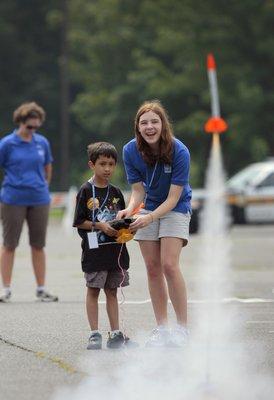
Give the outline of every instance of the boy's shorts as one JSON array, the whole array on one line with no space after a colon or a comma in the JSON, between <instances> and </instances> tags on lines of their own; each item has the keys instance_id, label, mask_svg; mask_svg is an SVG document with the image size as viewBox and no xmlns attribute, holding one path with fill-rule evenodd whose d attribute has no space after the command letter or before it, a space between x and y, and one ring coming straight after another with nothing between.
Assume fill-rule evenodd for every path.
<instances>
[{"instance_id":1,"label":"boy's shorts","mask_svg":"<svg viewBox=\"0 0 274 400\"><path fill-rule=\"evenodd\" d=\"M151 223L147 226L138 230L135 235L134 239L138 241L157 241L165 237L171 237L178 238L182 239L183 247L187 245L189 237L189 226L191 217L190 213L183 214L183 213L172 211L170 211L162 217L158 219ZM152 212L144 209L139 212L142 215Z\"/></svg>"},{"instance_id":2,"label":"boy's shorts","mask_svg":"<svg viewBox=\"0 0 274 400\"><path fill-rule=\"evenodd\" d=\"M129 275L127 270L123 270L123 272L120 270L110 270L108 271L102 271L87 273L84 274L86 281L86 286L92 288L97 288L102 289L106 288L109 289L113 289L117 288L121 286L123 287L129 285Z\"/></svg>"}]
</instances>

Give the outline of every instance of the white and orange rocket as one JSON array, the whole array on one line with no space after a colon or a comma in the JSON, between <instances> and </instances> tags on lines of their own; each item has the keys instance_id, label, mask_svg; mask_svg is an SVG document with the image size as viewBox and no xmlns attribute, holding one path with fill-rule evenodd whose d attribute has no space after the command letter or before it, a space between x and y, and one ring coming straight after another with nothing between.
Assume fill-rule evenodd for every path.
<instances>
[{"instance_id":1,"label":"white and orange rocket","mask_svg":"<svg viewBox=\"0 0 274 400\"><path fill-rule=\"evenodd\" d=\"M210 92L211 100L211 116L205 124L204 128L207 133L219 134L227 130L228 126L224 119L221 118L220 113L220 104L219 100L217 80L216 69L216 65L215 60L213 54L209 53L207 57L207 71L208 75Z\"/></svg>"}]
</instances>

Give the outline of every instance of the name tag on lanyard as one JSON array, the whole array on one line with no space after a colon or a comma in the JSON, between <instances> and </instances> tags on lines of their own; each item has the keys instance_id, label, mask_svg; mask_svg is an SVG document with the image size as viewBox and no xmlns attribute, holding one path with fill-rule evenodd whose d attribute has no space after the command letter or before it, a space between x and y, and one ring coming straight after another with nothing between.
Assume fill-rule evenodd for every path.
<instances>
[{"instance_id":1,"label":"name tag on lanyard","mask_svg":"<svg viewBox=\"0 0 274 400\"><path fill-rule=\"evenodd\" d=\"M88 232L87 235L88 239L89 249L94 249L99 247L98 242L97 233L93 231L92 232Z\"/></svg>"}]
</instances>

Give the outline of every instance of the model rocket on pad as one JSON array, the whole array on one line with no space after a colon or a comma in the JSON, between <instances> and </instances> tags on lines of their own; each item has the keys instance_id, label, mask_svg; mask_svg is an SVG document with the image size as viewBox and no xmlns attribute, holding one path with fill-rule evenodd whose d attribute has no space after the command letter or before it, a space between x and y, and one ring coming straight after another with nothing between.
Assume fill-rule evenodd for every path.
<instances>
[{"instance_id":1,"label":"model rocket on pad","mask_svg":"<svg viewBox=\"0 0 274 400\"><path fill-rule=\"evenodd\" d=\"M222 133L227 130L228 126L224 119L221 118L220 113L220 104L219 99L217 79L216 70L216 65L215 60L213 54L209 53L207 57L207 69L209 84L211 100L211 116L206 123L204 128L207 133L218 134Z\"/></svg>"}]
</instances>

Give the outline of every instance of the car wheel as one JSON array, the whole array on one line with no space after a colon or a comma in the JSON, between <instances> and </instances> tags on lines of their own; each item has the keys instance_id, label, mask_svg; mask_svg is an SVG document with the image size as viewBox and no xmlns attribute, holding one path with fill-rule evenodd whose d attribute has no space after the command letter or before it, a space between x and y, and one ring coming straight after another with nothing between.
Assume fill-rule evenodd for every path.
<instances>
[{"instance_id":1,"label":"car wheel","mask_svg":"<svg viewBox=\"0 0 274 400\"><path fill-rule=\"evenodd\" d=\"M245 209L244 207L232 206L231 212L234 224L246 224Z\"/></svg>"},{"instance_id":2,"label":"car wheel","mask_svg":"<svg viewBox=\"0 0 274 400\"><path fill-rule=\"evenodd\" d=\"M196 233L198 232L199 226L199 212L197 210L193 210L192 213L190 223L189 231L191 234Z\"/></svg>"}]
</instances>

